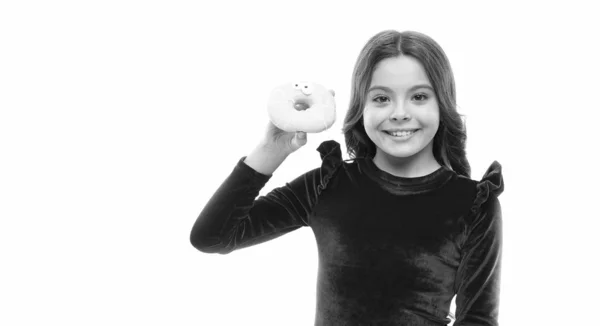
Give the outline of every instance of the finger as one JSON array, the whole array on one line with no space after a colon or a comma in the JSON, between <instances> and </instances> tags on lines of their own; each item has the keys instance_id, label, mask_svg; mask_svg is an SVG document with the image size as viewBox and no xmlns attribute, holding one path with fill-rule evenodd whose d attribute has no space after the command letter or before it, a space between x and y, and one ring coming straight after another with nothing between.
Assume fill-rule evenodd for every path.
<instances>
[{"instance_id":1,"label":"finger","mask_svg":"<svg viewBox=\"0 0 600 326\"><path fill-rule=\"evenodd\" d=\"M301 131L297 131L294 136L291 140L292 145L296 147L297 148L301 146L301 143L304 139Z\"/></svg>"},{"instance_id":2,"label":"finger","mask_svg":"<svg viewBox=\"0 0 600 326\"><path fill-rule=\"evenodd\" d=\"M306 139L306 133L304 132L299 132L295 135L297 135L295 138L295 144L297 148L299 148L306 144L307 140Z\"/></svg>"}]
</instances>

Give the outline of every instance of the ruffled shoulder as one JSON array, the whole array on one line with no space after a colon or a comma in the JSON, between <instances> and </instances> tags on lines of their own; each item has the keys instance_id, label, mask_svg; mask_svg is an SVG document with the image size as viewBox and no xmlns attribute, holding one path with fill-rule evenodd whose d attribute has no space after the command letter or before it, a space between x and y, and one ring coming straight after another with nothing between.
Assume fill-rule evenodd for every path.
<instances>
[{"instance_id":1,"label":"ruffled shoulder","mask_svg":"<svg viewBox=\"0 0 600 326\"><path fill-rule=\"evenodd\" d=\"M491 197L497 197L503 192L504 188L504 184L502 174L502 167L498 161L494 161L487 170L481 180L476 184L477 190L476 197L471 210L473 213L479 210L480 207Z\"/></svg>"},{"instance_id":2,"label":"ruffled shoulder","mask_svg":"<svg viewBox=\"0 0 600 326\"><path fill-rule=\"evenodd\" d=\"M329 140L321 143L317 149L320 153L322 161L322 164L320 170L320 184L318 188L318 194L320 194L323 189L325 189L328 183L335 172L343 163L341 148L339 143L333 140Z\"/></svg>"}]
</instances>

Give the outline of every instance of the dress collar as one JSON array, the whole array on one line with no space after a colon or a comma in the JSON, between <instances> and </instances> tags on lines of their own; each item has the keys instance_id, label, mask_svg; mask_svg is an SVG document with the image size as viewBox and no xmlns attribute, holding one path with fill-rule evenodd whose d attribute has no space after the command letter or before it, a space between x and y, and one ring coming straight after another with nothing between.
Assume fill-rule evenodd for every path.
<instances>
[{"instance_id":1,"label":"dress collar","mask_svg":"<svg viewBox=\"0 0 600 326\"><path fill-rule=\"evenodd\" d=\"M396 176L380 169L372 160L372 158L361 158L358 162L361 168L368 177L376 182L389 192L399 195L407 195L420 194L432 191L438 189L451 180L456 173L445 166L442 166L432 173L418 177L404 177Z\"/></svg>"}]
</instances>

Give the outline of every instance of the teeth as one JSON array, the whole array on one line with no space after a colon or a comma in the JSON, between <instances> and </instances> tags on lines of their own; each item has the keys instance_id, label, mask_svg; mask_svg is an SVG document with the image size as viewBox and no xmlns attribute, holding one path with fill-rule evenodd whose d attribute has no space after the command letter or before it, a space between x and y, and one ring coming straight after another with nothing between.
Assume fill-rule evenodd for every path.
<instances>
[{"instance_id":1,"label":"teeth","mask_svg":"<svg viewBox=\"0 0 600 326\"><path fill-rule=\"evenodd\" d=\"M406 136L411 134L415 132L416 131L412 131L408 132L387 132L390 134L394 136Z\"/></svg>"}]
</instances>

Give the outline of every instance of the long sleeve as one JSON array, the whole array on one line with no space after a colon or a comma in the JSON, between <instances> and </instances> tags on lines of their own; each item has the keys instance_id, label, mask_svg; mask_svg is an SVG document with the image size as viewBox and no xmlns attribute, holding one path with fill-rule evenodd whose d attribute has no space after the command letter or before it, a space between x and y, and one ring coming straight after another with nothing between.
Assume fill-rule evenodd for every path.
<instances>
[{"instance_id":1,"label":"long sleeve","mask_svg":"<svg viewBox=\"0 0 600 326\"><path fill-rule=\"evenodd\" d=\"M233 251L268 241L305 226L309 226L309 217L316 202L329 177L327 175L333 168L331 159L324 159L321 167L312 170L298 177L284 186L274 189L265 196L256 198L270 177L254 170L243 162L246 157L242 157L238 162L232 172L220 186L201 212L192 229L190 236L190 241L195 248L206 253L228 254ZM326 151L332 147L326 141L317 149L322 152L321 157L329 155Z\"/></svg>"},{"instance_id":2,"label":"long sleeve","mask_svg":"<svg viewBox=\"0 0 600 326\"><path fill-rule=\"evenodd\" d=\"M504 187L500 164L494 161L482 179L477 185L477 195L471 210L472 217L466 240L462 248L463 256L456 277L457 297L456 320L453 326L469 326L498 325L501 274L502 244L503 240L502 231L502 215L501 206L498 197L503 191Z\"/></svg>"}]
</instances>

